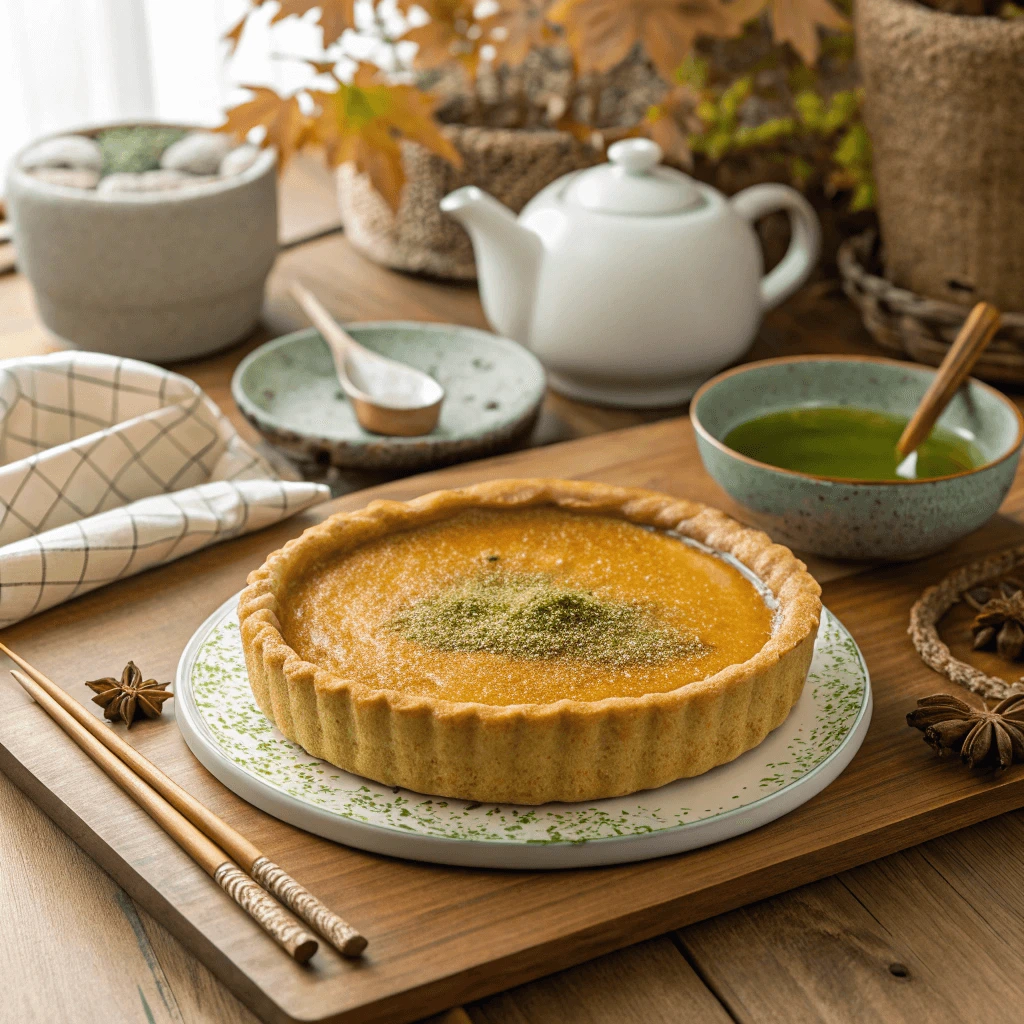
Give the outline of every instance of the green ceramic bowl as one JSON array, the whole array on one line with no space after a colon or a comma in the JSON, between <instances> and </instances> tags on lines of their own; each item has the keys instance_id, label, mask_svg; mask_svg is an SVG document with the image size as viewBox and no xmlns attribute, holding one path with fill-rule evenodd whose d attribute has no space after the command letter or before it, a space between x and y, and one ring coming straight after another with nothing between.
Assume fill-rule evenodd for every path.
<instances>
[{"instance_id":1,"label":"green ceramic bowl","mask_svg":"<svg viewBox=\"0 0 1024 1024\"><path fill-rule=\"evenodd\" d=\"M934 479L873 482L816 476L770 466L729 449L722 440L736 425L761 415L802 406L856 406L909 418L935 375L933 370L904 362L868 357L812 356L768 360L742 365L717 376L701 386L691 402L691 418L706 471L777 540L800 550L837 558L908 560L931 554L979 528L996 513L1014 478L1024 435L1024 420L1015 405L997 390L972 378L952 400L938 422L943 427L969 436L985 457L985 463L968 472Z\"/></svg>"},{"instance_id":2,"label":"green ceramic bowl","mask_svg":"<svg viewBox=\"0 0 1024 1024\"><path fill-rule=\"evenodd\" d=\"M362 345L431 374L447 392L437 427L430 434L414 437L388 437L364 432L339 385L328 346L313 328L283 336L258 348L241 362L232 379L232 394L244 416L275 446L297 461L364 470L405 471L485 456L507 449L531 432L545 393L545 374L537 359L519 344L481 330L456 325L395 321L345 325L350 334Z\"/></svg>"}]
</instances>

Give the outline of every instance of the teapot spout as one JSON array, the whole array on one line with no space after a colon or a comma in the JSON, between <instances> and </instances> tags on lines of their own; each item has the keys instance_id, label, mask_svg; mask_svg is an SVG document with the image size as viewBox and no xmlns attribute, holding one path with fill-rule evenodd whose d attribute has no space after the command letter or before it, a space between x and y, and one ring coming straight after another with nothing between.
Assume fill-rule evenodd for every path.
<instances>
[{"instance_id":1,"label":"teapot spout","mask_svg":"<svg viewBox=\"0 0 1024 1024\"><path fill-rule=\"evenodd\" d=\"M441 200L440 208L459 222L469 233L475 253L481 298L486 316L496 332L528 346L536 285L543 248L540 238L531 230L522 226L510 210L491 196L475 186L466 186L453 191Z\"/></svg>"}]
</instances>

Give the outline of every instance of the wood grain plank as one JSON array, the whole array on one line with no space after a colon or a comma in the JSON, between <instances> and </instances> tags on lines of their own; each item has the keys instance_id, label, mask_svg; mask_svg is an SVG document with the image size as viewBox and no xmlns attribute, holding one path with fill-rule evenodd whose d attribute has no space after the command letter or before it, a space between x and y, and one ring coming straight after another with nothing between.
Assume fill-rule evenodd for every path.
<instances>
[{"instance_id":1,"label":"wood grain plank","mask_svg":"<svg viewBox=\"0 0 1024 1024\"><path fill-rule=\"evenodd\" d=\"M876 919L838 879L829 879L690 927L679 933L679 940L709 986L740 1024L802 1024L872 1022L891 1024L969 1024L970 1020L940 998L931 983L935 974L907 942Z\"/></svg>"},{"instance_id":2,"label":"wood grain plank","mask_svg":"<svg viewBox=\"0 0 1024 1024\"><path fill-rule=\"evenodd\" d=\"M215 1020L224 1024L255 1024L256 1018L158 923L145 912L8 780L0 774L0 865L0 906L3 910L0 932L0 960L3 964L2 1019L28 1021L73 1021L77 1024L130 1024L148 1020L156 1024L199 1024ZM40 943L43 935L59 941L59 948Z\"/></svg>"},{"instance_id":3,"label":"wood grain plank","mask_svg":"<svg viewBox=\"0 0 1024 1024\"><path fill-rule=\"evenodd\" d=\"M1024 834L1019 815L1007 815L998 821L985 823L961 838L948 837L862 867L842 875L842 882L884 927L900 934L903 943L928 970L928 985L933 989L935 1005L957 1006L968 1020L980 1018L982 1006L1024 1006L1024 978L1020 970L1024 933L1020 887L1012 885L992 889L994 878L1019 879L1024 868L1021 839ZM977 1000L984 992L984 1004Z\"/></svg>"},{"instance_id":4,"label":"wood grain plank","mask_svg":"<svg viewBox=\"0 0 1024 1024\"><path fill-rule=\"evenodd\" d=\"M576 1024L677 1024L681 1019L690 1024L729 1024L731 1018L686 961L669 938L661 937L595 960L528 985L515 988L468 1007L467 1012L473 1024Z\"/></svg>"},{"instance_id":5,"label":"wood grain plank","mask_svg":"<svg viewBox=\"0 0 1024 1024\"><path fill-rule=\"evenodd\" d=\"M1012 939L1019 949L1024 950L1021 933L1024 928L1024 887L1015 883L1024 876L1024 812L1014 812L981 824L972 829L950 834L923 846L921 853L933 869L999 933Z\"/></svg>"}]
</instances>

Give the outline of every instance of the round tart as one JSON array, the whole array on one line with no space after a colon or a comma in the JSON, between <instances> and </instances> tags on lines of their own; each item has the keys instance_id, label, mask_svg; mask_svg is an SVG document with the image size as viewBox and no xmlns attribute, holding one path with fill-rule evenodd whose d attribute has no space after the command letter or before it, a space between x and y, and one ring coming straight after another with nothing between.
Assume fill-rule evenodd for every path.
<instances>
[{"instance_id":1,"label":"round tart","mask_svg":"<svg viewBox=\"0 0 1024 1024\"><path fill-rule=\"evenodd\" d=\"M252 689L259 706L284 734L314 755L356 774L423 793L496 803L574 802L627 794L705 772L751 749L784 720L803 690L819 622L821 589L790 550L708 506L647 491L561 480L507 480L426 495L411 502L376 501L357 512L335 514L274 553L250 575L239 605L242 642Z\"/></svg>"}]
</instances>

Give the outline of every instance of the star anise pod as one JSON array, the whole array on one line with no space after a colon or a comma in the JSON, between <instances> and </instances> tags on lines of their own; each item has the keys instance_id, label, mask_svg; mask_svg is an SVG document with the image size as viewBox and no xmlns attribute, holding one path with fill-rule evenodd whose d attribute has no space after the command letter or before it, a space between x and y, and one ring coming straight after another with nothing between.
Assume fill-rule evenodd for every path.
<instances>
[{"instance_id":1,"label":"star anise pod","mask_svg":"<svg viewBox=\"0 0 1024 1024\"><path fill-rule=\"evenodd\" d=\"M939 694L920 699L917 709L907 715L907 724L923 731L925 740L941 755L951 752L960 752L961 760L969 767L1002 771L1015 761L1024 761L1024 693L1017 693L1003 700L991 710L974 707L949 694Z\"/></svg>"},{"instance_id":2,"label":"star anise pod","mask_svg":"<svg viewBox=\"0 0 1024 1024\"><path fill-rule=\"evenodd\" d=\"M999 655L1008 660L1018 660L1024 653L1024 591L1008 582L1004 581L994 595L986 588L979 588L975 591L965 593L962 598L978 612L972 624L973 645L976 650L990 646L994 642Z\"/></svg>"},{"instance_id":3,"label":"star anise pod","mask_svg":"<svg viewBox=\"0 0 1024 1024\"><path fill-rule=\"evenodd\" d=\"M153 679L144 681L141 672L132 660L124 668L120 681L110 677L86 682L87 686L97 694L92 701L104 708L104 717L114 722L120 718L129 728L139 712L150 720L161 716L163 702L173 697L172 693L164 688L166 684L162 684Z\"/></svg>"}]
</instances>

